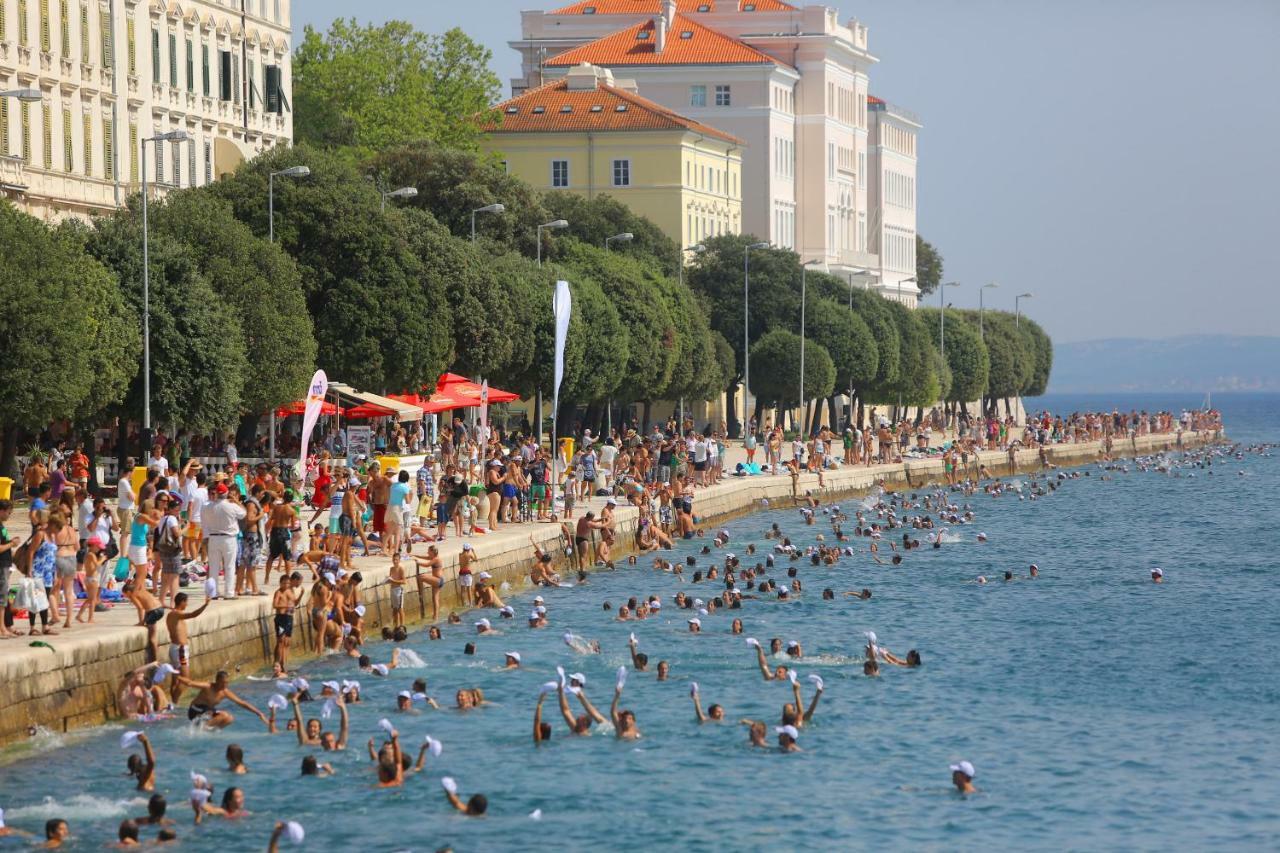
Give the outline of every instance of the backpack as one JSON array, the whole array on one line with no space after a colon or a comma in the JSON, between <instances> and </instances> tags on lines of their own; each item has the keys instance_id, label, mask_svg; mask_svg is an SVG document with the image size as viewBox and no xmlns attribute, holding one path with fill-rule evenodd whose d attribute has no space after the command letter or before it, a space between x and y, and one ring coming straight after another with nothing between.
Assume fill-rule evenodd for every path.
<instances>
[{"instance_id":1,"label":"backpack","mask_svg":"<svg viewBox=\"0 0 1280 853\"><path fill-rule=\"evenodd\" d=\"M163 521L156 537L156 549L162 556L173 556L182 552L182 543L176 520L172 516L168 516Z\"/></svg>"}]
</instances>

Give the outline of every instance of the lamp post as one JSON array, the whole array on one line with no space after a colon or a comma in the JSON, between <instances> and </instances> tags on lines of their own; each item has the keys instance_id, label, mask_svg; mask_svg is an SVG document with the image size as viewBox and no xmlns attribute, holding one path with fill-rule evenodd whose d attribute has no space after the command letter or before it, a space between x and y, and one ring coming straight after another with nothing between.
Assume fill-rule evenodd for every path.
<instances>
[{"instance_id":1,"label":"lamp post","mask_svg":"<svg viewBox=\"0 0 1280 853\"><path fill-rule=\"evenodd\" d=\"M1020 308L1019 303L1022 298L1031 298L1035 295L1030 292L1015 295L1015 328L1020 327Z\"/></svg>"},{"instance_id":2,"label":"lamp post","mask_svg":"<svg viewBox=\"0 0 1280 853\"><path fill-rule=\"evenodd\" d=\"M541 234L544 229L558 230L567 228L570 224L564 219L558 219L548 223L541 224L536 227L536 242L537 264L540 268L542 262ZM536 416L537 424L536 429L539 445L542 437L542 426L543 418L541 389L539 388L536 395ZM553 476L554 470L555 455L558 450L553 446L552 452Z\"/></svg>"},{"instance_id":3,"label":"lamp post","mask_svg":"<svg viewBox=\"0 0 1280 853\"><path fill-rule=\"evenodd\" d=\"M141 145L142 188L143 260L144 387L143 392L144 401L142 442L144 451L150 450L151 440L150 377L149 292L149 253L147 163L147 143L157 143L157 158L159 158L159 143L168 141L177 143L190 140L189 134L182 130L176 130L143 139Z\"/></svg>"},{"instance_id":4,"label":"lamp post","mask_svg":"<svg viewBox=\"0 0 1280 853\"><path fill-rule=\"evenodd\" d=\"M812 259L802 263L802 294L800 324L801 345L800 350L800 366L799 389L801 432L807 434L807 409L804 391L805 367L805 312L807 301L807 270L809 266L821 263L819 259Z\"/></svg>"},{"instance_id":5,"label":"lamp post","mask_svg":"<svg viewBox=\"0 0 1280 853\"><path fill-rule=\"evenodd\" d=\"M705 250L705 246L700 243L689 247L681 248L678 263L678 279L681 286L683 286L683 273L685 257L685 253L691 252L695 253L700 253Z\"/></svg>"},{"instance_id":6,"label":"lamp post","mask_svg":"<svg viewBox=\"0 0 1280 853\"><path fill-rule=\"evenodd\" d=\"M900 304L905 305L903 300L901 287L903 283L918 283L917 277L907 277L909 278L899 280L897 284L897 300ZM901 417L902 401L902 393L899 389L897 408L895 412L895 423Z\"/></svg>"},{"instance_id":7,"label":"lamp post","mask_svg":"<svg viewBox=\"0 0 1280 853\"><path fill-rule=\"evenodd\" d=\"M634 239L633 233L629 232L625 232L611 236L606 237L604 243L604 247L607 251L613 242L628 242Z\"/></svg>"},{"instance_id":8,"label":"lamp post","mask_svg":"<svg viewBox=\"0 0 1280 853\"><path fill-rule=\"evenodd\" d=\"M418 196L418 190L416 187L406 186L391 191L381 192L381 211L385 212L388 197L389 198L410 198Z\"/></svg>"},{"instance_id":9,"label":"lamp post","mask_svg":"<svg viewBox=\"0 0 1280 853\"><path fill-rule=\"evenodd\" d=\"M854 288L853 278L858 277L875 278L869 268L852 269L849 274L849 288L848 309L852 312L852 295ZM850 379L850 386L848 390L848 418L846 426L852 426L854 419L854 410L853 406L854 398L854 390L852 384L852 373Z\"/></svg>"},{"instance_id":10,"label":"lamp post","mask_svg":"<svg viewBox=\"0 0 1280 853\"><path fill-rule=\"evenodd\" d=\"M269 207L269 242L274 242L274 180L275 176L298 178L310 176L311 170L306 165L300 165L269 173L269 191L268 195ZM276 415L274 406L270 411L269 434L269 456L270 460L275 460Z\"/></svg>"},{"instance_id":11,"label":"lamp post","mask_svg":"<svg viewBox=\"0 0 1280 853\"><path fill-rule=\"evenodd\" d=\"M939 297L940 315L940 352L945 363L945 288L949 285L955 287L961 284L958 282L950 282L942 281L939 288L940 298Z\"/></svg>"},{"instance_id":12,"label":"lamp post","mask_svg":"<svg viewBox=\"0 0 1280 853\"><path fill-rule=\"evenodd\" d=\"M998 288L999 284L993 281L982 286L980 290L980 338L985 341L984 322L984 293L986 289Z\"/></svg>"},{"instance_id":13,"label":"lamp post","mask_svg":"<svg viewBox=\"0 0 1280 853\"><path fill-rule=\"evenodd\" d=\"M745 439L750 419L751 411L748 404L750 396L749 385L749 260L751 250L769 248L770 244L766 241L748 244L744 249L744 342L743 407L742 437Z\"/></svg>"},{"instance_id":14,"label":"lamp post","mask_svg":"<svg viewBox=\"0 0 1280 853\"><path fill-rule=\"evenodd\" d=\"M493 203L474 210L471 213L470 221L471 227L471 241L475 243L476 237L476 213L483 213L500 214L505 212L505 206L501 203Z\"/></svg>"}]
</instances>

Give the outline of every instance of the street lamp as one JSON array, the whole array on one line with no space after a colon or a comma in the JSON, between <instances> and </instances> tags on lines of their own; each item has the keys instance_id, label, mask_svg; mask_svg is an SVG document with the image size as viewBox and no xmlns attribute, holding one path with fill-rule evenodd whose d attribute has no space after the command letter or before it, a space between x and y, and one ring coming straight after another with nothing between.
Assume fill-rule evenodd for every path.
<instances>
[{"instance_id":1,"label":"street lamp","mask_svg":"<svg viewBox=\"0 0 1280 853\"><path fill-rule=\"evenodd\" d=\"M917 277L910 277L908 278L899 280L897 284L897 301L901 304L905 304L902 297L902 291L901 287L903 283L917 283Z\"/></svg>"},{"instance_id":2,"label":"street lamp","mask_svg":"<svg viewBox=\"0 0 1280 853\"><path fill-rule=\"evenodd\" d=\"M537 264L541 267L541 258L542 254L541 247L541 232L545 229L566 229L570 224L564 219L558 219L551 222L543 224L537 226L536 231L537 253Z\"/></svg>"},{"instance_id":3,"label":"street lamp","mask_svg":"<svg viewBox=\"0 0 1280 853\"><path fill-rule=\"evenodd\" d=\"M692 252L696 254L705 250L705 246L700 243L689 247L681 248L678 263L678 276L679 282L683 287L683 271L685 263L685 253Z\"/></svg>"},{"instance_id":4,"label":"street lamp","mask_svg":"<svg viewBox=\"0 0 1280 853\"><path fill-rule=\"evenodd\" d=\"M608 250L612 242L628 242L634 239L634 234L630 232L624 232L612 236L606 237L604 243L604 248Z\"/></svg>"},{"instance_id":5,"label":"street lamp","mask_svg":"<svg viewBox=\"0 0 1280 853\"><path fill-rule=\"evenodd\" d=\"M806 433L807 410L804 392L805 364L805 311L807 300L807 267L821 263L819 259L812 259L802 263L802 298L800 322L800 335L801 339L800 356L800 370L799 389L801 433Z\"/></svg>"},{"instance_id":6,"label":"street lamp","mask_svg":"<svg viewBox=\"0 0 1280 853\"><path fill-rule=\"evenodd\" d=\"M278 176L296 178L308 177L312 171L306 166L294 166L286 169L269 173L269 242L274 242L274 178Z\"/></svg>"},{"instance_id":7,"label":"street lamp","mask_svg":"<svg viewBox=\"0 0 1280 853\"><path fill-rule=\"evenodd\" d=\"M1019 294L1015 297L1015 328L1020 327L1020 312L1019 303L1022 298L1031 298L1035 295L1029 291L1025 293Z\"/></svg>"},{"instance_id":8,"label":"street lamp","mask_svg":"<svg viewBox=\"0 0 1280 853\"><path fill-rule=\"evenodd\" d=\"M980 338L985 341L984 322L984 300L983 298L985 289L999 288L998 282L991 282L982 286L980 290Z\"/></svg>"},{"instance_id":9,"label":"street lamp","mask_svg":"<svg viewBox=\"0 0 1280 853\"><path fill-rule=\"evenodd\" d=\"M471 212L471 241L474 242L476 238L476 213L485 213L500 214L505 212L505 206L501 203L493 203L480 208L476 209Z\"/></svg>"},{"instance_id":10,"label":"street lamp","mask_svg":"<svg viewBox=\"0 0 1280 853\"><path fill-rule=\"evenodd\" d=\"M157 158L159 158L159 144L168 141L177 143L191 140L189 134L183 130L176 130L143 139L141 145L142 185L143 265L144 376L143 449L149 451L151 442L150 379L149 293L149 244L148 221L147 143L153 142L157 144Z\"/></svg>"},{"instance_id":11,"label":"street lamp","mask_svg":"<svg viewBox=\"0 0 1280 853\"><path fill-rule=\"evenodd\" d=\"M861 268L857 269L851 269L849 275L849 289L848 308L852 313L852 295L854 288L853 278L857 277L876 278L870 268ZM850 377L850 386L848 390L848 417L846 426L852 426L854 419L854 411L853 407L854 395L854 391L852 383L852 371ZM864 290L867 289L864 285Z\"/></svg>"},{"instance_id":12,"label":"street lamp","mask_svg":"<svg viewBox=\"0 0 1280 853\"><path fill-rule=\"evenodd\" d=\"M381 211L385 213L387 198L410 198L418 196L418 191L417 187L408 186L381 193Z\"/></svg>"},{"instance_id":13,"label":"street lamp","mask_svg":"<svg viewBox=\"0 0 1280 853\"><path fill-rule=\"evenodd\" d=\"M939 289L940 297L939 303L940 307L940 352L945 363L945 289L947 285L956 286L960 286L960 282L948 282L942 281Z\"/></svg>"},{"instance_id":14,"label":"street lamp","mask_svg":"<svg viewBox=\"0 0 1280 853\"><path fill-rule=\"evenodd\" d=\"M744 342L743 407L743 428L742 435L745 440L750 418L750 409L748 405L750 393L749 388L749 259L751 250L769 248L770 244L766 241L748 244L744 249Z\"/></svg>"},{"instance_id":15,"label":"street lamp","mask_svg":"<svg viewBox=\"0 0 1280 853\"><path fill-rule=\"evenodd\" d=\"M42 100L43 96L41 91L37 89L26 88L12 90L0 91L0 97L11 97L23 102L37 102Z\"/></svg>"}]
</instances>

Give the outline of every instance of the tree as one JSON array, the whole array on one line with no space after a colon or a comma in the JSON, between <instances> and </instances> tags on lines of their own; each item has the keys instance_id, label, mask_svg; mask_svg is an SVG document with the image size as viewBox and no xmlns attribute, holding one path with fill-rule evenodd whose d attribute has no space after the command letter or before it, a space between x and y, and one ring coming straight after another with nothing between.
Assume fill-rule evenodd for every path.
<instances>
[{"instance_id":1,"label":"tree","mask_svg":"<svg viewBox=\"0 0 1280 853\"><path fill-rule=\"evenodd\" d=\"M760 404L785 408L792 408L800 404L800 337L795 333L782 329L774 329L760 338L751 348L751 361L757 366L751 377L750 390ZM806 398L821 398L830 395L834 389L836 370L828 351L818 343L805 343L804 388Z\"/></svg>"},{"instance_id":2,"label":"tree","mask_svg":"<svg viewBox=\"0 0 1280 853\"><path fill-rule=\"evenodd\" d=\"M201 432L232 426L242 410L241 395L248 367L243 334L237 315L211 287L191 249L167 235L155 234L149 239L151 363L150 406L154 424L172 424ZM141 224L126 211L109 218L100 220L86 244L90 253L115 272L132 313L140 317L143 305ZM144 376L138 370L118 412L135 421L142 420L144 409Z\"/></svg>"},{"instance_id":3,"label":"tree","mask_svg":"<svg viewBox=\"0 0 1280 853\"><path fill-rule=\"evenodd\" d=\"M470 239L471 212L497 202L506 207L502 214L476 214L476 230L480 240L491 240L531 257L536 254L536 227L555 218L546 208L541 194L528 184L504 171L495 156L486 153L455 149L427 143L415 143L382 151L372 162L371 169L388 189L411 185L419 190L417 196L398 204L423 208L457 237Z\"/></svg>"},{"instance_id":4,"label":"tree","mask_svg":"<svg viewBox=\"0 0 1280 853\"><path fill-rule=\"evenodd\" d=\"M267 173L305 163L312 171L307 179L275 183L276 242L295 259L303 282L317 342L317 364L334 379L373 391L395 392L432 386L447 367L453 343L447 281L426 272L419 251L427 233L441 228L426 212L389 206L383 213L379 193L342 158L309 146L273 149L239 168L234 176L211 185L213 193L230 201L236 217L260 235L266 234Z\"/></svg>"},{"instance_id":5,"label":"tree","mask_svg":"<svg viewBox=\"0 0 1280 853\"><path fill-rule=\"evenodd\" d=\"M938 400L941 389L941 379L935 372L938 365L933 359L931 353L935 351L926 328L917 313L893 300L881 300L891 313L899 338L899 370L897 380L885 386L877 387L874 399L881 403L896 403L900 399L904 405L930 405Z\"/></svg>"},{"instance_id":6,"label":"tree","mask_svg":"<svg viewBox=\"0 0 1280 853\"><path fill-rule=\"evenodd\" d=\"M141 343L137 317L121 296L117 278L84 250L85 228L72 226L52 231L37 219L16 211L8 201L0 202L0 301L8 308L0 316L0 337L4 342L4 357L0 361L0 385L4 390L4 405L0 409L3 448L0 452L0 472L12 472L20 431L41 429L54 419L83 419L91 412L118 402L138 366Z\"/></svg>"},{"instance_id":7,"label":"tree","mask_svg":"<svg viewBox=\"0 0 1280 853\"><path fill-rule=\"evenodd\" d=\"M1035 357L1028 345L1028 341L1015 328L1013 316L1004 312L985 311L982 319L983 339L989 353L990 367L986 395L989 401L1019 396L1030 383L1035 368ZM976 323L976 312L966 312L971 317Z\"/></svg>"},{"instance_id":8,"label":"tree","mask_svg":"<svg viewBox=\"0 0 1280 853\"><path fill-rule=\"evenodd\" d=\"M863 387L876 377L879 360L875 339L866 323L844 304L822 297L811 300L806 310L806 334L810 340L823 346L831 357L836 369L835 390Z\"/></svg>"},{"instance_id":9,"label":"tree","mask_svg":"<svg viewBox=\"0 0 1280 853\"><path fill-rule=\"evenodd\" d=\"M500 79L490 70L491 52L455 28L438 35L419 32L405 21L390 21L381 26L361 26L353 19L336 19L324 35L308 26L293 61L294 122L296 139L327 147L350 147L359 155L397 145L424 140L461 148L474 148L481 132L477 128L501 93Z\"/></svg>"},{"instance_id":10,"label":"tree","mask_svg":"<svg viewBox=\"0 0 1280 853\"><path fill-rule=\"evenodd\" d=\"M946 317L945 340L945 356L951 379L949 392L941 398L949 402L966 403L980 399L986 390L990 368L990 356L975 327L960 310L948 310ZM940 346L941 334L938 309L918 309L924 321L930 330L935 346Z\"/></svg>"},{"instance_id":11,"label":"tree","mask_svg":"<svg viewBox=\"0 0 1280 853\"><path fill-rule=\"evenodd\" d=\"M577 335L581 343L581 358L578 369L572 374L566 369L561 395L562 404L602 402L611 396L622 380L630 360L631 333L628 327L622 322L619 312L594 279L586 275L578 274L569 277L573 310L581 325L570 328L570 337ZM550 361L553 339L551 320L551 299L548 295L545 314L548 319L545 336L538 339L543 343L538 349L547 351L549 364L544 387L549 391L552 386L553 373Z\"/></svg>"},{"instance_id":12,"label":"tree","mask_svg":"<svg viewBox=\"0 0 1280 853\"><path fill-rule=\"evenodd\" d=\"M255 236L249 227L235 218L230 204L203 188L170 194L163 203L151 206L150 233L169 236L189 248L212 288L236 313L243 336L248 365L240 395L242 414L257 417L281 404L302 398L315 368L316 343L298 268L292 259L279 247Z\"/></svg>"},{"instance_id":13,"label":"tree","mask_svg":"<svg viewBox=\"0 0 1280 853\"><path fill-rule=\"evenodd\" d=\"M1031 379L1022 391L1023 396L1039 396L1045 393L1052 370L1053 356L1053 348L1052 341L1039 324L1024 315L1019 322L1023 335L1031 339L1034 353L1034 366Z\"/></svg>"},{"instance_id":14,"label":"tree","mask_svg":"<svg viewBox=\"0 0 1280 853\"><path fill-rule=\"evenodd\" d=\"M917 234L916 239L916 278L921 298L935 291L942 281L943 273L943 257L933 245Z\"/></svg>"},{"instance_id":15,"label":"tree","mask_svg":"<svg viewBox=\"0 0 1280 853\"><path fill-rule=\"evenodd\" d=\"M655 274L666 276L674 271L679 258L679 246L652 221L636 214L626 205L607 194L597 195L590 199L576 192L553 191L543 194L543 202L552 220L563 218L569 223L568 229L560 233L592 246L603 247L607 238L624 233L634 234L632 240L627 242L613 242L611 250L638 259ZM556 245L552 246L551 257L558 257Z\"/></svg>"}]
</instances>

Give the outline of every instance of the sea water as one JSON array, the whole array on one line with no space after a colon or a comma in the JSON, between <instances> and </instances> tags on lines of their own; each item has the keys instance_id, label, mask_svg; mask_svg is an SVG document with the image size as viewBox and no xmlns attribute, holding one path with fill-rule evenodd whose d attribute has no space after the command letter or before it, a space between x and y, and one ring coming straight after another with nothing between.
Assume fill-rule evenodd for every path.
<instances>
[{"instance_id":1,"label":"sea water","mask_svg":"<svg viewBox=\"0 0 1280 853\"><path fill-rule=\"evenodd\" d=\"M911 552L902 566L877 565L864 553L826 569L797 563L805 592L795 602L755 601L702 618L703 634L691 635L671 599L678 590L706 599L722 588L638 566L593 574L586 586L545 591L551 626L543 631L524 627L533 592L516 595L517 621L494 620L502 635L476 638L470 617L435 643L416 631L407 644L425 663L378 679L335 657L301 667L315 689L327 678L360 678L365 701L353 707L350 747L320 756L337 770L335 778L298 778L303 749L288 731L271 737L245 712L226 733L195 732L179 721L146 726L158 752L160 785L187 849L262 850L277 818L302 822L310 849L420 850L619 849L910 849L966 846L1002 849L1276 849L1280 844L1280 612L1276 594L1280 473L1277 457L1249 456L1167 474L1107 472L1094 465L1044 499L974 495L975 524L951 527L960 541ZM100 849L124 816L145 814L145 796L132 790L116 725L68 735L0 770L0 801L10 825L39 832L46 818L65 817L77 839L71 849ZM650 657L650 672L630 672L622 704L636 712L643 739L622 743L603 730L588 738L569 738L552 694L543 708L554 739L536 748L530 734L539 685L554 678L557 664L587 675L587 696L606 713L631 630ZM790 686L761 679L751 648L729 630L733 617L743 618L747 636L800 640L806 653L798 668L808 702L810 673L822 674L827 691L795 754L749 748L741 717L777 723ZM425 733L443 741L444 752L397 790L377 790L365 746L388 716L415 755ZM1276 440L1280 397L1224 394L1217 398L1233 439ZM193 827L187 797L192 769L207 774L218 790L241 785L251 817ZM806 528L796 510L774 508L728 524L738 556L775 521L801 546L830 531L823 521ZM1181 408L1201 399L1168 398L1028 400L1029 409ZM900 657L913 647L924 657L919 670L885 666L881 678L864 678L859 661L867 630ZM449 809L438 781L455 776L462 794L486 793L490 813L477 820ZM422 676L443 709L394 714L394 696ZM636 623L614 621L618 604L652 592L663 597L663 616ZM962 798L950 788L948 764L962 758L976 765L978 794ZM697 724L689 696L690 680L699 682L704 705L723 704L727 722ZM465 713L450 709L455 689L480 686L492 704ZM230 776L221 755L231 741L243 746L250 774ZM263 709L274 684L240 681L234 689ZM601 642L602 654L579 654L564 643L565 631ZM821 600L822 588L874 590L872 600ZM522 671L500 670L507 650L523 654ZM671 681L659 683L653 671L659 660L670 661ZM375 662L389 659L390 643L368 645ZM706 541L680 544L671 559L695 553ZM1165 569L1164 585L1149 580L1154 565ZM783 584L787 562L769 574Z\"/></svg>"}]
</instances>

